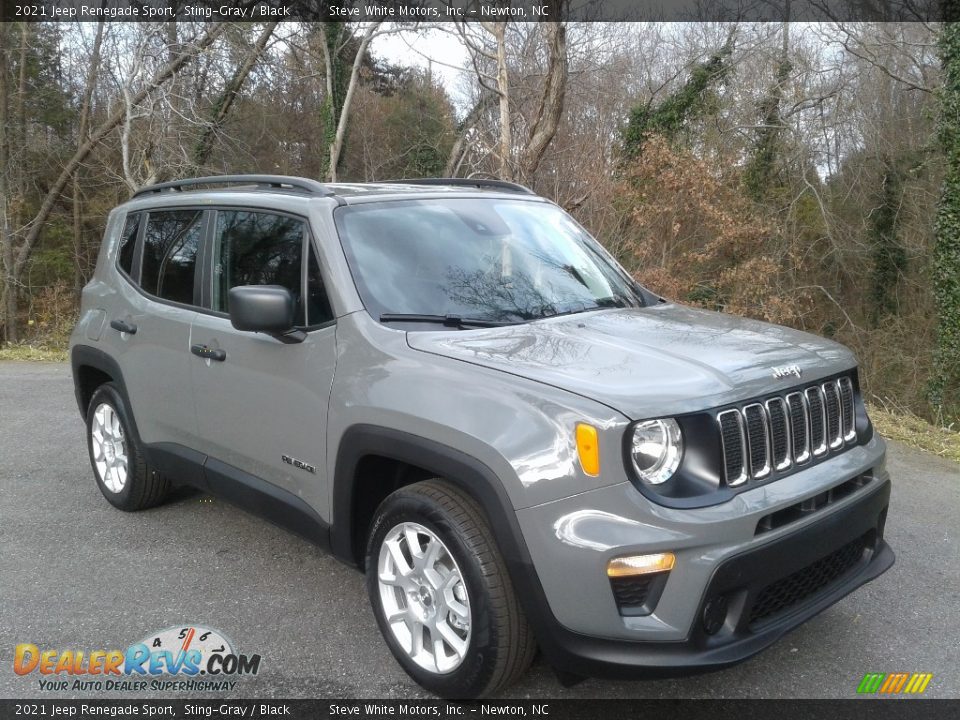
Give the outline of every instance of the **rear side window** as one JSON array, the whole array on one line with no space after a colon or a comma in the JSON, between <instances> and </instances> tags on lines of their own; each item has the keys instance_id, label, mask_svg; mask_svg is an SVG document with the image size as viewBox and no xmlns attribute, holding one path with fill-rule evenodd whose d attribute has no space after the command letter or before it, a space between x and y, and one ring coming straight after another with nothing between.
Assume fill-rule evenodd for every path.
<instances>
[{"instance_id":1,"label":"rear side window","mask_svg":"<svg viewBox=\"0 0 960 720\"><path fill-rule=\"evenodd\" d=\"M140 285L144 291L163 299L185 304L193 304L195 271L203 227L201 210L152 211L148 215L143 244Z\"/></svg>"},{"instance_id":2,"label":"rear side window","mask_svg":"<svg viewBox=\"0 0 960 720\"><path fill-rule=\"evenodd\" d=\"M302 221L286 216L263 212L237 211L218 211L217 216L214 251L213 278L213 311L229 312L228 293L231 288L246 285L278 285L287 288L291 293L298 309L296 325L305 326L305 304L303 296L303 250L305 235L305 227Z\"/></svg>"},{"instance_id":3,"label":"rear side window","mask_svg":"<svg viewBox=\"0 0 960 720\"><path fill-rule=\"evenodd\" d=\"M133 268L137 236L139 230L141 217L139 213L135 213L127 216L122 234L120 240L118 256L118 265L130 278L135 278Z\"/></svg>"}]
</instances>

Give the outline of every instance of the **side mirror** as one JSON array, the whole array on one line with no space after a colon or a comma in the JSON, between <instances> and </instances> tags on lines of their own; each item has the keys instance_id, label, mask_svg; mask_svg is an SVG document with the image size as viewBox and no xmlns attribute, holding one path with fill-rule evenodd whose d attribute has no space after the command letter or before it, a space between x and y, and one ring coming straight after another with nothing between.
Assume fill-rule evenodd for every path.
<instances>
[{"instance_id":1,"label":"side mirror","mask_svg":"<svg viewBox=\"0 0 960 720\"><path fill-rule=\"evenodd\" d=\"M259 332L267 334L285 343L293 343L302 342L306 336L304 332L295 328L295 306L293 298L288 289L281 286L271 285L250 285L233 287L229 291L229 314L232 326L241 331Z\"/></svg>"}]
</instances>

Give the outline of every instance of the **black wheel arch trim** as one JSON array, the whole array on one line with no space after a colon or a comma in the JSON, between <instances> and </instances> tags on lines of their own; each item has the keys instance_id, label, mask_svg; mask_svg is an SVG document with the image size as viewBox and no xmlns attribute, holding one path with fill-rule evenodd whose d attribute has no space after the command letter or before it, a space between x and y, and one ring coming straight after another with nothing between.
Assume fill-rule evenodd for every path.
<instances>
[{"instance_id":1,"label":"black wheel arch trim","mask_svg":"<svg viewBox=\"0 0 960 720\"><path fill-rule=\"evenodd\" d=\"M71 350L70 356L75 396L80 414L85 420L87 413L87 405L84 401L83 389L80 380L80 370L84 367L88 367L98 370L111 378L110 382L114 384L127 406L127 413L132 432L139 442L140 437L135 418L133 414L131 401L121 368L115 359L103 351L89 345L77 344Z\"/></svg>"},{"instance_id":2,"label":"black wheel arch trim","mask_svg":"<svg viewBox=\"0 0 960 720\"><path fill-rule=\"evenodd\" d=\"M364 457L374 455L393 459L424 469L449 482L474 498L481 506L489 522L518 597L543 651L550 657L553 639L561 627L551 611L527 547L513 506L499 477L484 463L465 453L433 440L399 430L364 424L350 426L343 434L338 449L333 484L331 550L338 559L361 570L356 545L356 530L353 526L353 504L358 490L355 476L359 464Z\"/></svg>"},{"instance_id":3,"label":"black wheel arch trim","mask_svg":"<svg viewBox=\"0 0 960 720\"><path fill-rule=\"evenodd\" d=\"M480 503L499 541L505 532L510 538L500 550L507 562L518 559L530 561L512 505L498 477L488 466L469 455L433 440L395 429L366 424L350 426L343 434L338 447L333 483L332 518L332 551L340 559L359 568L362 564L362 547L356 547L356 530L353 526L354 501L357 496L355 477L360 462L367 456L379 456L403 462L430 472L465 491Z\"/></svg>"}]
</instances>

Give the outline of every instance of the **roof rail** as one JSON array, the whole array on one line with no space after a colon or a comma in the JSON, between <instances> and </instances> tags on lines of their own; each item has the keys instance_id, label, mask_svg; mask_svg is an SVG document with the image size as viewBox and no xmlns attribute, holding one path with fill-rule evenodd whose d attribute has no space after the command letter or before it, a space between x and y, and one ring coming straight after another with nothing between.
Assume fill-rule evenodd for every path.
<instances>
[{"instance_id":1,"label":"roof rail","mask_svg":"<svg viewBox=\"0 0 960 720\"><path fill-rule=\"evenodd\" d=\"M526 194L535 195L533 191L526 187L516 183L493 179L467 178L418 178L387 181L390 183L416 185L472 187L480 189L495 189Z\"/></svg>"},{"instance_id":2,"label":"roof rail","mask_svg":"<svg viewBox=\"0 0 960 720\"><path fill-rule=\"evenodd\" d=\"M334 194L332 190L322 183L311 179L299 177L249 174L251 175L230 175L201 177L165 182L144 187L137 191L132 197L135 198L154 193L160 193L164 191L180 192L200 186L215 185L255 185L264 189L269 189L303 191L308 193L329 196Z\"/></svg>"}]
</instances>

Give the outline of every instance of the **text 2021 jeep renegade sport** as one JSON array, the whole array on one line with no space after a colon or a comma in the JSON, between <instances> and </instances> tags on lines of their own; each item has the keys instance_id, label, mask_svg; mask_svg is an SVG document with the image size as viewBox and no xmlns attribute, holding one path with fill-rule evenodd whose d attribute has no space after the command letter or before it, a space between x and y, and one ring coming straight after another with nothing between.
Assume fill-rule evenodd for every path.
<instances>
[{"instance_id":1,"label":"text 2021 jeep renegade sport","mask_svg":"<svg viewBox=\"0 0 960 720\"><path fill-rule=\"evenodd\" d=\"M669 303L637 285L607 252L559 207L519 186L497 181L425 180L349 185L273 176L231 176L166 183L146 188L111 213L94 278L86 287L71 347L73 375L96 481L108 502L125 511L156 506L174 483L195 485L294 530L366 572L370 602L384 638L400 664L421 686L446 697L492 694L524 673L538 647L563 680L586 676L643 677L717 669L747 658L891 566L895 556L882 537L890 492L883 440L874 433L860 397L855 359L845 347L803 332Z\"/></svg>"}]
</instances>

